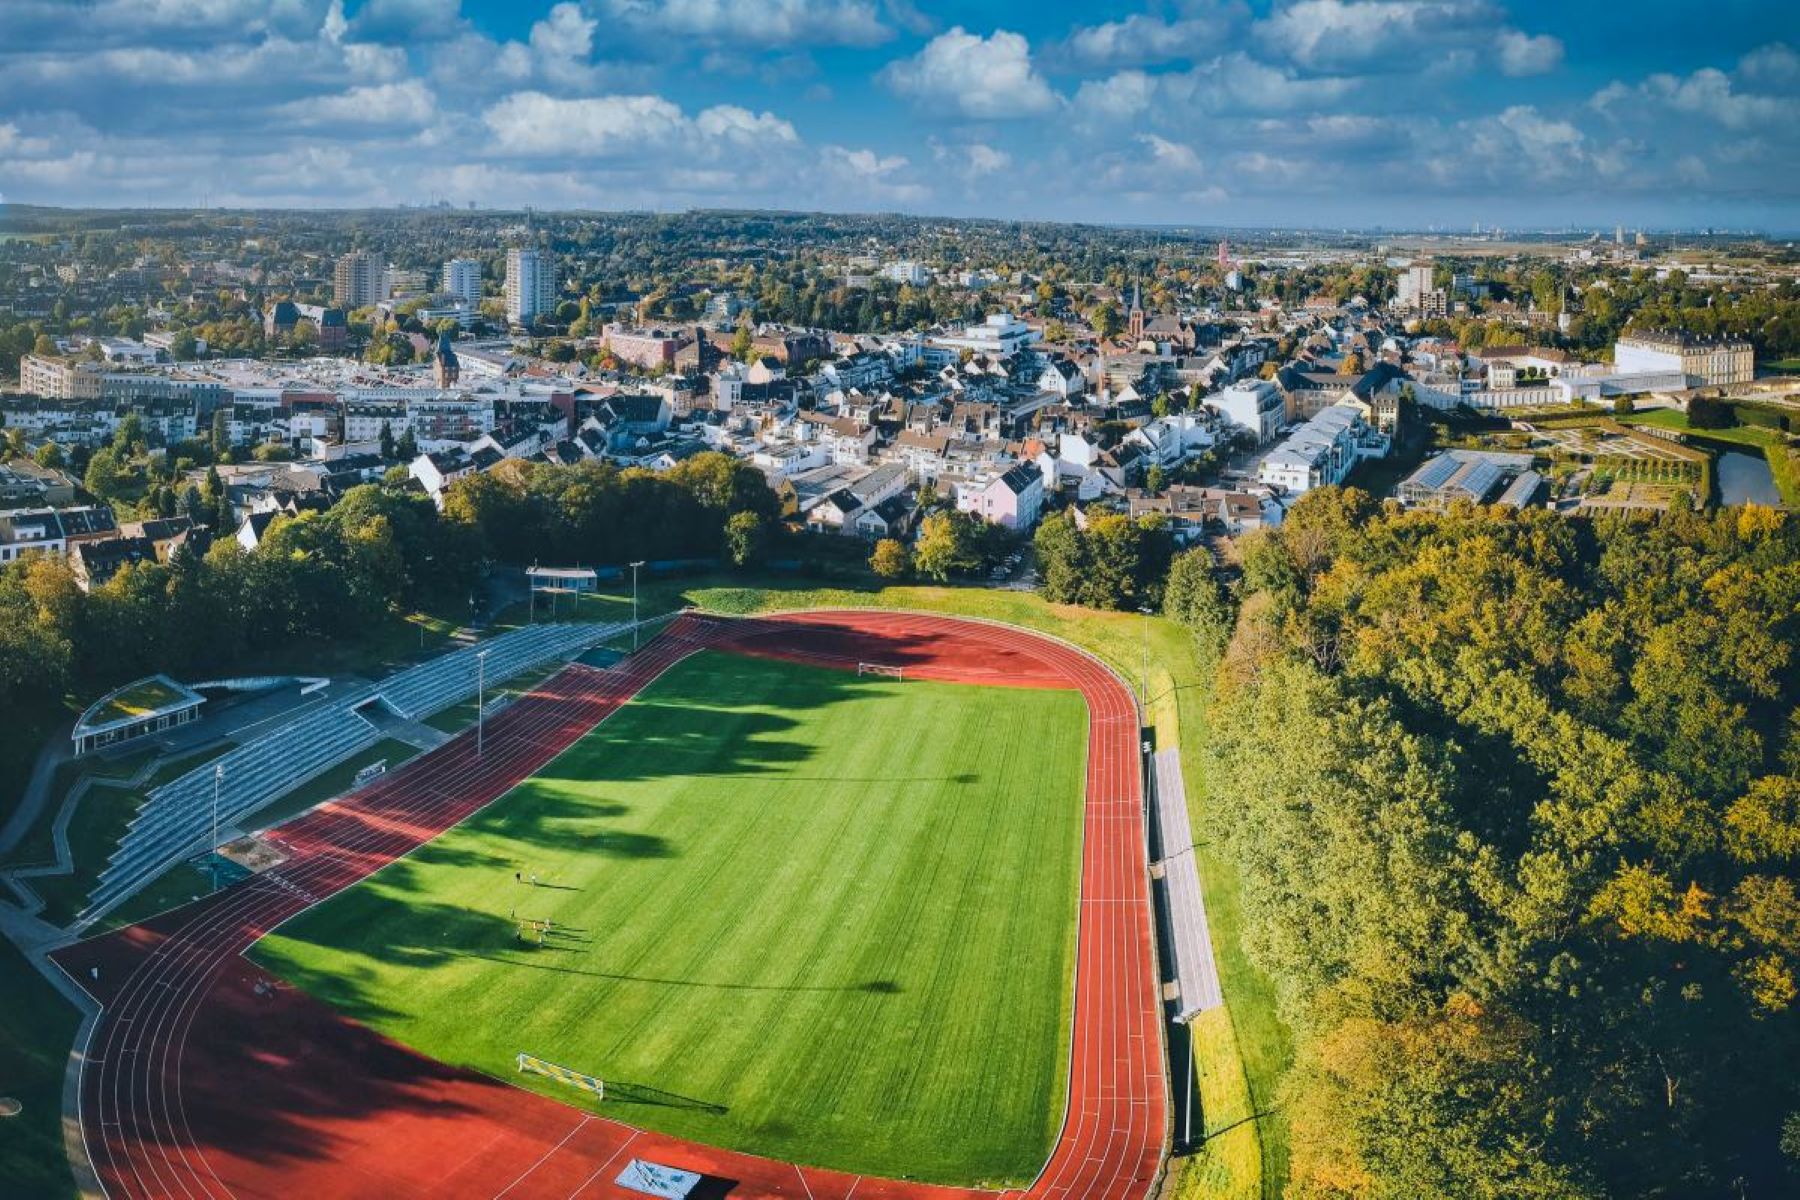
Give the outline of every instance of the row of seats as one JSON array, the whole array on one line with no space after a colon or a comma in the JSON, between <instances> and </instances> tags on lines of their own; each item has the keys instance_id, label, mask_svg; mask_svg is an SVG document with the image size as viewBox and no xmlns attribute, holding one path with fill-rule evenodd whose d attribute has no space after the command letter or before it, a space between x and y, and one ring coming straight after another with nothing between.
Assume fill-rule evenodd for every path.
<instances>
[{"instance_id":1,"label":"row of seats","mask_svg":"<svg viewBox=\"0 0 1800 1200\"><path fill-rule=\"evenodd\" d=\"M406 719L421 720L474 694L480 672L477 655L486 652L485 678L491 685L557 657L575 653L630 627L589 623L551 623L527 627L447 654L389 677L374 689L389 706Z\"/></svg>"},{"instance_id":2,"label":"row of seats","mask_svg":"<svg viewBox=\"0 0 1800 1200\"><path fill-rule=\"evenodd\" d=\"M150 792L92 891L81 921L89 921L171 864L206 847L211 833L215 785L218 790L218 825L225 829L380 739L379 729L355 710L378 698L408 719L418 720L476 695L478 651L486 651L485 678L492 684L556 659L572 657L630 627L626 624L549 623L512 631L444 655L304 711L285 724Z\"/></svg>"},{"instance_id":3,"label":"row of seats","mask_svg":"<svg viewBox=\"0 0 1800 1200\"><path fill-rule=\"evenodd\" d=\"M218 794L218 823L223 828L378 740L378 730L338 700L314 709L270 733L239 746L214 760L152 791L131 824L90 897L90 909L103 907L167 864L204 847L210 834L215 787ZM349 699L367 697L362 690Z\"/></svg>"},{"instance_id":4,"label":"row of seats","mask_svg":"<svg viewBox=\"0 0 1800 1200\"><path fill-rule=\"evenodd\" d=\"M1194 844L1177 750L1165 750L1153 755L1154 795L1165 894L1168 906L1179 995L1178 1019L1185 1021L1223 1003L1193 848Z\"/></svg>"}]
</instances>

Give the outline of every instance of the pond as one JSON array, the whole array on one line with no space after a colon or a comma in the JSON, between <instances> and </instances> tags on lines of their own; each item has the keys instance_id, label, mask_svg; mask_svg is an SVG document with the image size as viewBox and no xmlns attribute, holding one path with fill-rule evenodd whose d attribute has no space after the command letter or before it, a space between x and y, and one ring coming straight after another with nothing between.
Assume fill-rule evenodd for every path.
<instances>
[{"instance_id":1,"label":"pond","mask_svg":"<svg viewBox=\"0 0 1800 1200\"><path fill-rule=\"evenodd\" d=\"M1732 450L1720 453L1716 465L1718 488L1722 504L1730 505L1750 503L1772 506L1780 504L1780 495L1774 483L1770 467L1762 454Z\"/></svg>"}]
</instances>

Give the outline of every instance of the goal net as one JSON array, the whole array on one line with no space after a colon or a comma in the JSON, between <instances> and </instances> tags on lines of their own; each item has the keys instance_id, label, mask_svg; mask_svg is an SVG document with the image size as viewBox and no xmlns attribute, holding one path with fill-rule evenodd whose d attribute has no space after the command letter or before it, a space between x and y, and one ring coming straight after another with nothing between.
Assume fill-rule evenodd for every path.
<instances>
[{"instance_id":1,"label":"goal net","mask_svg":"<svg viewBox=\"0 0 1800 1200\"><path fill-rule=\"evenodd\" d=\"M858 676L869 675L885 676L899 680L904 678L903 668L899 666L865 662L858 662L857 667Z\"/></svg>"},{"instance_id":2,"label":"goal net","mask_svg":"<svg viewBox=\"0 0 1800 1200\"><path fill-rule=\"evenodd\" d=\"M521 1072L540 1074L568 1085L591 1093L604 1100L605 1091L603 1080L520 1051L517 1056L517 1069Z\"/></svg>"}]
</instances>

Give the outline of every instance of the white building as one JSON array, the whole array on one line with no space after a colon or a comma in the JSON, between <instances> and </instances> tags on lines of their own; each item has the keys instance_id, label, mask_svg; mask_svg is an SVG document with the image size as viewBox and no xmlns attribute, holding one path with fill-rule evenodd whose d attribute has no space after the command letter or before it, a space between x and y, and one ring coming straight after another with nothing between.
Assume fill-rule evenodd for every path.
<instances>
[{"instance_id":1,"label":"white building","mask_svg":"<svg viewBox=\"0 0 1800 1200\"><path fill-rule=\"evenodd\" d=\"M1010 313L1000 312L989 316L981 325L969 326L955 332L931 337L931 344L955 350L967 350L992 357L1008 357L1025 347L1041 340L1041 334Z\"/></svg>"},{"instance_id":2,"label":"white building","mask_svg":"<svg viewBox=\"0 0 1800 1200\"><path fill-rule=\"evenodd\" d=\"M442 270L442 291L459 299L470 308L477 307L481 298L481 285L482 275L481 264L477 259L457 258L446 261Z\"/></svg>"},{"instance_id":3,"label":"white building","mask_svg":"<svg viewBox=\"0 0 1800 1200\"><path fill-rule=\"evenodd\" d=\"M899 283L922 287L930 282L931 272L925 266L913 261L898 261L885 265L880 272L882 277Z\"/></svg>"},{"instance_id":4,"label":"white building","mask_svg":"<svg viewBox=\"0 0 1800 1200\"><path fill-rule=\"evenodd\" d=\"M334 272L334 299L336 306L347 310L375 305L388 297L386 265L378 255L365 252L357 252L343 256L336 262Z\"/></svg>"},{"instance_id":5,"label":"white building","mask_svg":"<svg viewBox=\"0 0 1800 1200\"><path fill-rule=\"evenodd\" d=\"M508 251L505 287L506 311L509 321L521 325L528 324L540 314L553 308L557 291L555 256L546 252L516 248Z\"/></svg>"},{"instance_id":6,"label":"white building","mask_svg":"<svg viewBox=\"0 0 1800 1200\"><path fill-rule=\"evenodd\" d=\"M1238 382L1208 398L1207 402L1218 410L1229 424L1252 433L1259 445L1269 442L1279 429L1285 417L1286 403L1279 389L1271 381L1257 379Z\"/></svg>"},{"instance_id":7,"label":"white building","mask_svg":"<svg viewBox=\"0 0 1800 1200\"><path fill-rule=\"evenodd\" d=\"M1430 263L1413 263L1404 269L1398 278L1396 303L1399 307L1416 309L1423 306L1424 299L1433 289L1433 268Z\"/></svg>"},{"instance_id":8,"label":"white building","mask_svg":"<svg viewBox=\"0 0 1800 1200\"><path fill-rule=\"evenodd\" d=\"M1313 488L1342 483L1361 460L1386 456L1391 439L1368 425L1361 405L1341 403L1329 406L1294 431L1266 456L1259 468L1258 482L1295 496Z\"/></svg>"},{"instance_id":9,"label":"white building","mask_svg":"<svg viewBox=\"0 0 1800 1200\"><path fill-rule=\"evenodd\" d=\"M1693 387L1751 382L1754 377L1754 350L1750 341L1730 338L1707 338L1677 330L1658 330L1626 334L1615 342L1614 369L1620 373L1682 372Z\"/></svg>"}]
</instances>

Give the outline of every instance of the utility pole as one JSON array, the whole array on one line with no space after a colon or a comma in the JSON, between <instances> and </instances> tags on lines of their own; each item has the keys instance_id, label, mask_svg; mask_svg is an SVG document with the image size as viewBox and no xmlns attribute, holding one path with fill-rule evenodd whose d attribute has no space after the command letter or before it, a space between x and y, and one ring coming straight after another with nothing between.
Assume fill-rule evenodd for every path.
<instances>
[{"instance_id":1,"label":"utility pole","mask_svg":"<svg viewBox=\"0 0 1800 1200\"><path fill-rule=\"evenodd\" d=\"M485 659L490 651L484 649L477 652L478 666L478 691L477 750L478 758L484 754L485 692Z\"/></svg>"},{"instance_id":2,"label":"utility pole","mask_svg":"<svg viewBox=\"0 0 1800 1200\"><path fill-rule=\"evenodd\" d=\"M638 602L638 571L644 564L643 560L630 562L632 573L633 653L639 649L639 634L638 621L639 617Z\"/></svg>"}]
</instances>

